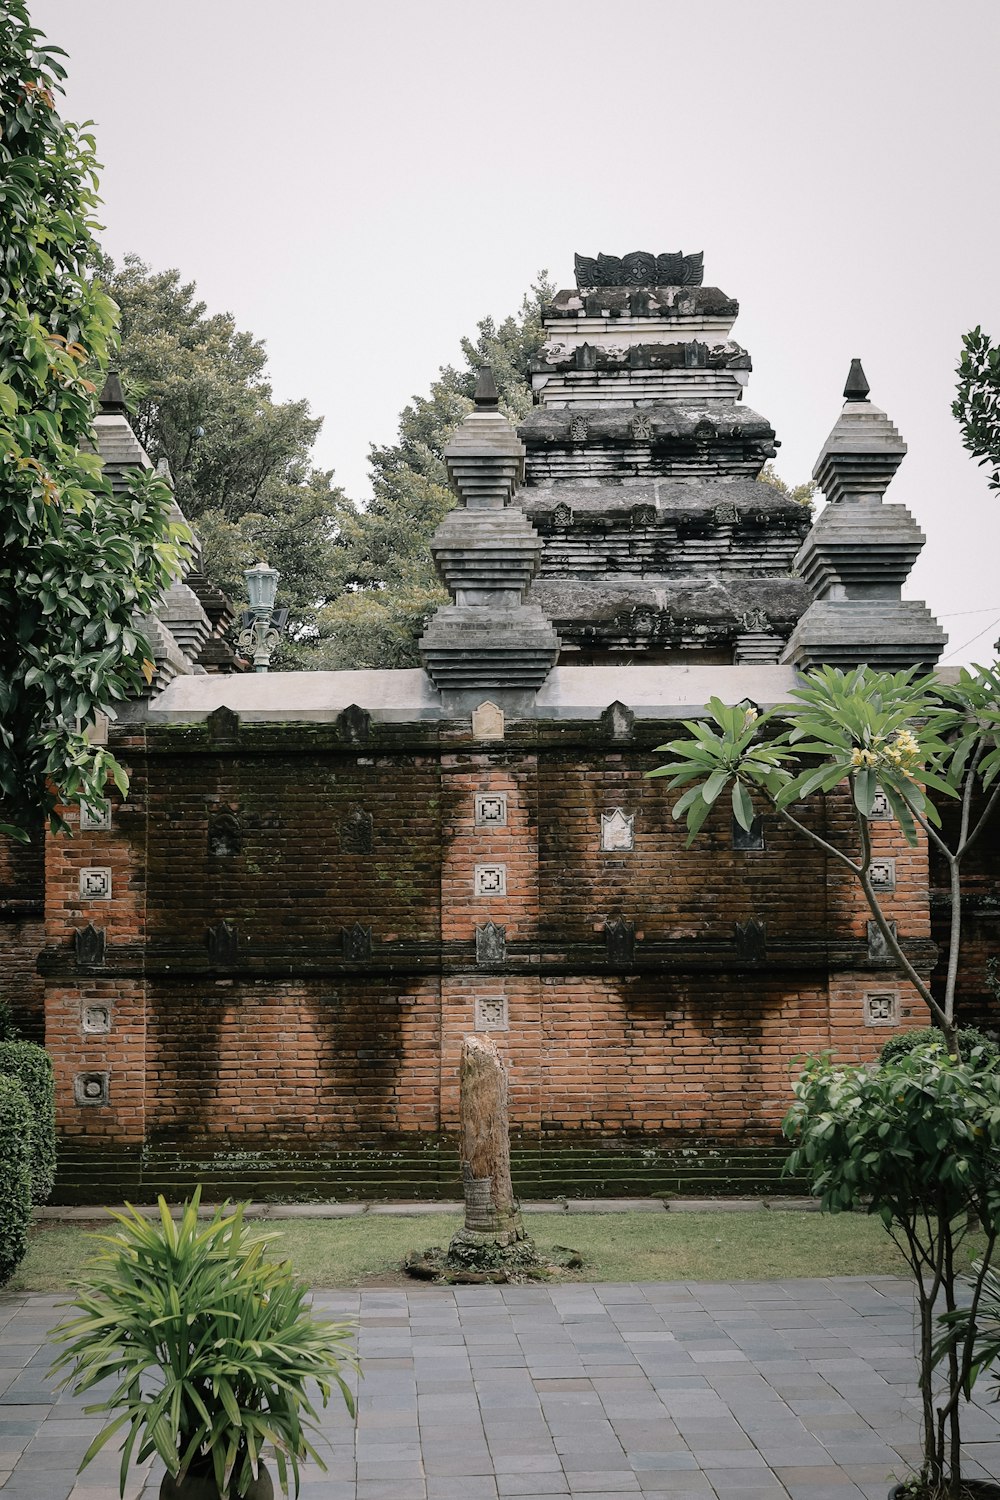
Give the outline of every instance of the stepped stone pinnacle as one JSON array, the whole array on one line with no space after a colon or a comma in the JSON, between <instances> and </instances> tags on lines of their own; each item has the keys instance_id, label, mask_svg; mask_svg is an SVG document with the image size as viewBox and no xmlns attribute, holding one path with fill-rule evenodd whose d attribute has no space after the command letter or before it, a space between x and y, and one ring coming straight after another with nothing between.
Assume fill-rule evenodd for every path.
<instances>
[{"instance_id":1,"label":"stepped stone pinnacle","mask_svg":"<svg viewBox=\"0 0 1000 1500\"><path fill-rule=\"evenodd\" d=\"M868 496L881 497L906 453L907 446L887 415L867 399L868 388L859 361L854 360L846 388L844 407L815 464L812 476L831 504Z\"/></svg>"},{"instance_id":2,"label":"stepped stone pinnacle","mask_svg":"<svg viewBox=\"0 0 1000 1500\"><path fill-rule=\"evenodd\" d=\"M486 366L479 371L474 399L474 409L458 427L443 453L451 485L463 504L470 509L500 509L507 505L524 475L525 449L509 423L498 410L499 399L492 371Z\"/></svg>"},{"instance_id":3,"label":"stepped stone pinnacle","mask_svg":"<svg viewBox=\"0 0 1000 1500\"><path fill-rule=\"evenodd\" d=\"M859 360L853 360L845 389L845 406L812 471L828 502L810 530L794 562L815 598L796 625L781 659L803 669L826 663L844 668L864 664L885 670L934 665L947 637L922 602L902 600L900 592L926 539L910 512L901 505L883 505L883 496L906 451L906 444L886 415L867 400L869 389Z\"/></svg>"},{"instance_id":4,"label":"stepped stone pinnacle","mask_svg":"<svg viewBox=\"0 0 1000 1500\"><path fill-rule=\"evenodd\" d=\"M484 366L477 379L474 409L458 427L444 454L451 483L461 502L438 527L430 544L436 567L454 602L436 611L420 642L421 655L429 675L439 688L463 691L481 688L531 690L539 688L558 657L559 642L551 623L538 606L524 604L526 591L539 565L542 541L521 510L511 503L524 472L525 448L498 409L498 396L492 371Z\"/></svg>"}]
</instances>

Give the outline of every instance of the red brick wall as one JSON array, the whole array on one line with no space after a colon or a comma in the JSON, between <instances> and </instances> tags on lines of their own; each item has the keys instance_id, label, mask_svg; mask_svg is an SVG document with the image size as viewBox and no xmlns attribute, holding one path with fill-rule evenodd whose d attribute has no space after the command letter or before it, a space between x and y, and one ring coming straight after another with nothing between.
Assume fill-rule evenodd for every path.
<instances>
[{"instance_id":1,"label":"red brick wall","mask_svg":"<svg viewBox=\"0 0 1000 1500\"><path fill-rule=\"evenodd\" d=\"M36 969L36 959L43 942L44 870L44 836L39 829L30 844L26 845L0 835L0 996L10 1007L15 1023L26 1038L41 1041L44 1031L44 992L42 980Z\"/></svg>"},{"instance_id":2,"label":"red brick wall","mask_svg":"<svg viewBox=\"0 0 1000 1500\"><path fill-rule=\"evenodd\" d=\"M689 1142L772 1142L788 1103L790 1067L801 1054L830 1046L849 1058L871 1058L893 1028L864 1025L865 991L897 992L903 1026L921 1021L911 988L867 959L866 906L850 874L772 817L762 852L733 851L730 808L720 806L690 850L663 781L644 778L670 725L647 731L640 747L603 744L594 725L522 730L487 748L454 731L439 745L436 730L374 730L369 744L346 744L326 726L243 727L231 742L213 745L203 727L152 731L125 746L134 766L133 792L108 831L49 843L48 1031L59 1074L59 1114L64 1137L179 1154L204 1176L208 1160L324 1160L328 1178L354 1152L369 1152L395 1183L393 1163L456 1132L461 1038L475 1026L476 996L507 1001L510 1029L496 1035L511 1071L512 1121L522 1151L558 1141L565 1188L573 1185L569 1156L586 1142L643 1141L665 1151ZM886 825L876 829L877 850L896 858L897 889L887 907L925 968L930 960L925 849L908 850ZM105 966L82 970L73 953L73 931L92 921L107 931ZM602 851L600 815L620 807L635 818L634 849ZM853 836L850 810L831 799L802 814L813 830ZM477 966L475 932L489 921L506 929L507 962ZM110 903L80 900L80 867L110 867L114 884ZM634 958L610 958L603 926L616 917L635 924ZM476 792L506 794L506 826L476 826ZM206 928L231 922L239 940L236 962L208 953ZM766 953L742 957L734 945L735 923L764 923ZM221 811L239 824L236 852L213 852L209 831ZM80 1017L87 1002L113 1004L111 1032L85 1035ZM476 895L475 867L504 865L507 894ZM108 1074L108 1102L80 1102L81 1074ZM357 924L373 933L370 956L349 952L341 936Z\"/></svg>"}]
</instances>

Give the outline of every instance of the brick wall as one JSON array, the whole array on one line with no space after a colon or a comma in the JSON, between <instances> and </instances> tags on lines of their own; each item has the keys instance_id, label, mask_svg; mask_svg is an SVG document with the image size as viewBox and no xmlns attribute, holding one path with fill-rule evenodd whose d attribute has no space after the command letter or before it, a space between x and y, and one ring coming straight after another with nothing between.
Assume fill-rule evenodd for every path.
<instances>
[{"instance_id":1,"label":"brick wall","mask_svg":"<svg viewBox=\"0 0 1000 1500\"><path fill-rule=\"evenodd\" d=\"M36 959L43 942L44 884L44 833L36 828L31 843L26 845L0 835L0 996L10 1007L15 1023L26 1038L41 1041L44 1034L44 993L42 981L36 970Z\"/></svg>"},{"instance_id":2,"label":"brick wall","mask_svg":"<svg viewBox=\"0 0 1000 1500\"><path fill-rule=\"evenodd\" d=\"M458 1060L464 1034L491 1025L510 1067L515 1163L521 1192L752 1188L775 1184L782 1154L777 1134L796 1057L831 1045L849 1058L870 1058L895 1027L920 1022L920 1002L869 949L867 908L849 874L775 819L765 824L763 849L734 850L731 812L721 805L689 850L663 781L644 778L672 725L643 726L639 741L621 745L603 725L511 725L504 743L480 745L461 727L200 725L117 733L134 778L128 803L112 807L111 828L48 841L47 1034L57 1063L63 1197L101 1197L111 1183L146 1192L198 1179L224 1190L287 1195L457 1193ZM896 861L889 909L921 970L931 965L925 848L907 850L887 824L875 828L878 853ZM802 815L816 832L850 831L851 811L832 798ZM82 870L111 871L111 899L88 896ZM866 1024L867 996L892 1000L877 1025ZM103 954L79 945L89 922L105 936ZM616 837L602 849L602 819L620 811Z\"/></svg>"}]
</instances>

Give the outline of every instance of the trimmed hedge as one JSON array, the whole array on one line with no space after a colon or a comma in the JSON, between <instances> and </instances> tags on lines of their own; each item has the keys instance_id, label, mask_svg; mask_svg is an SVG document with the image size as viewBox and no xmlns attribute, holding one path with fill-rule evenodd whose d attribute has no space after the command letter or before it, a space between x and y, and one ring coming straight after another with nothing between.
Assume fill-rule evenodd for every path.
<instances>
[{"instance_id":1,"label":"trimmed hedge","mask_svg":"<svg viewBox=\"0 0 1000 1500\"><path fill-rule=\"evenodd\" d=\"M45 1203L51 1194L55 1179L56 1157L53 1066L49 1054L41 1046L25 1041L0 1042L0 1075L17 1079L22 1086L30 1104L33 1116L31 1165L32 1179L32 1200L34 1204Z\"/></svg>"},{"instance_id":2,"label":"trimmed hedge","mask_svg":"<svg viewBox=\"0 0 1000 1500\"><path fill-rule=\"evenodd\" d=\"M16 1078L0 1075L0 1286L4 1285L15 1272L26 1252L28 1227L32 1208L32 1194L31 1151L33 1110L23 1086Z\"/></svg>"},{"instance_id":3,"label":"trimmed hedge","mask_svg":"<svg viewBox=\"0 0 1000 1500\"><path fill-rule=\"evenodd\" d=\"M931 1026L907 1032L890 1038L880 1052L878 1060L881 1065L896 1060L913 1051L916 1047L935 1042L943 1044L944 1036L939 1028ZM979 1062L984 1066L988 1066L1000 1060L1000 1044L974 1026L968 1026L957 1029L957 1040L963 1058L967 1060L974 1047L981 1047L983 1052Z\"/></svg>"}]
</instances>

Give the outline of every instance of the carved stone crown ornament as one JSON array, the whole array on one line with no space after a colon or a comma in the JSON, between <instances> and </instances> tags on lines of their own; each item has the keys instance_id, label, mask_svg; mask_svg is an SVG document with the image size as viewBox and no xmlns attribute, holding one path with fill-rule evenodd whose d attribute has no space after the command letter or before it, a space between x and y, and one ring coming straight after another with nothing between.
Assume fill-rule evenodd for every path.
<instances>
[{"instance_id":1,"label":"carved stone crown ornament","mask_svg":"<svg viewBox=\"0 0 1000 1500\"><path fill-rule=\"evenodd\" d=\"M601 287L654 286L660 285L681 286L698 286L703 283L704 269L704 252L685 255L680 252L664 253L655 255L648 252L634 251L620 257L599 253L596 258L574 255L577 288L582 290Z\"/></svg>"}]
</instances>

